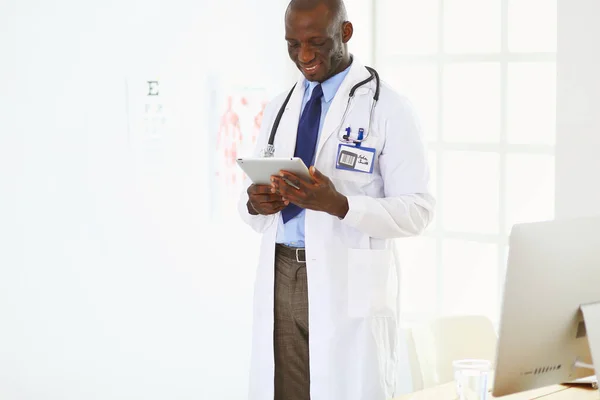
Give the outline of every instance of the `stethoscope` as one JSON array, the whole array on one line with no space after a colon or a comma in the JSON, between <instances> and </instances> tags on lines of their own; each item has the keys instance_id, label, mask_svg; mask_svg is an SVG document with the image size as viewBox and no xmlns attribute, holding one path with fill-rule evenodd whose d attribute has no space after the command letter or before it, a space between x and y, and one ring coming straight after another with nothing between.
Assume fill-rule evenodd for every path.
<instances>
[{"instance_id":1,"label":"stethoscope","mask_svg":"<svg viewBox=\"0 0 600 400\"><path fill-rule=\"evenodd\" d=\"M337 129L338 140L344 143L353 143L359 148L361 143L367 139L371 129L371 124L373 117L375 107L379 99L380 89L380 80L378 72L374 69L367 66L366 69L370 72L370 77L360 82L353 86L350 92L349 97L341 122ZM376 82L376 87L374 95L368 124L368 128L365 135L364 129L360 127L357 139L351 139L350 135L351 131L351 127L346 128L346 134L340 137L340 133L349 112L351 103L354 98L355 91L362 86L373 80L374 78ZM286 98L277 115L272 128L268 144L262 153L262 157L273 157L275 152L274 141L281 119L288 103L294 91L296 83L290 91Z\"/></svg>"}]
</instances>

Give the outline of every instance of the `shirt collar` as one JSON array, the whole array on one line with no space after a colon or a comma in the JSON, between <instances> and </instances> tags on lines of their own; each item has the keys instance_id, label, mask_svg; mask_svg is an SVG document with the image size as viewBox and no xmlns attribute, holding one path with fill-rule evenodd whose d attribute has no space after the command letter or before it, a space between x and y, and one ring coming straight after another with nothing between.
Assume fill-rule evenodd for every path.
<instances>
[{"instance_id":1,"label":"shirt collar","mask_svg":"<svg viewBox=\"0 0 600 400\"><path fill-rule=\"evenodd\" d=\"M323 98L325 102L329 103L334 97L338 90L348 73L352 65L351 63L345 70L333 76L321 84L323 92ZM319 82L309 81L305 79L305 88L308 92L309 98L312 94L312 90L320 83Z\"/></svg>"}]
</instances>

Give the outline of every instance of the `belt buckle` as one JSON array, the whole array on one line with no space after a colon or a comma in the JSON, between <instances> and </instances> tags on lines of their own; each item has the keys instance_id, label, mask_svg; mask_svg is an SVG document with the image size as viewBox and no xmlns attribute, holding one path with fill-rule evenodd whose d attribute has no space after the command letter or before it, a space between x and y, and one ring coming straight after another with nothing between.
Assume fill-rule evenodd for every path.
<instances>
[{"instance_id":1,"label":"belt buckle","mask_svg":"<svg viewBox=\"0 0 600 400\"><path fill-rule=\"evenodd\" d=\"M306 263L306 256L305 249L300 248L296 248L295 250L296 256L296 261L299 263ZM304 260L300 260L299 253L300 255L300 251L303 251L304 253Z\"/></svg>"}]
</instances>

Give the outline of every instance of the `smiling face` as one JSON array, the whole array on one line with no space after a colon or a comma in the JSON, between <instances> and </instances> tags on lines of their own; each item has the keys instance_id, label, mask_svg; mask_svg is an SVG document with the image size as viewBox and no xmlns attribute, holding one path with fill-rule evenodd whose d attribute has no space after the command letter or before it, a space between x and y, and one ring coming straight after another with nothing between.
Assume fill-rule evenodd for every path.
<instances>
[{"instance_id":1,"label":"smiling face","mask_svg":"<svg viewBox=\"0 0 600 400\"><path fill-rule=\"evenodd\" d=\"M353 28L351 22L343 21L324 3L320 3L311 10L290 8L286 14L285 24L286 38L289 56L308 81L323 82L347 68L350 63L350 56L347 49L347 44L352 36Z\"/></svg>"}]
</instances>

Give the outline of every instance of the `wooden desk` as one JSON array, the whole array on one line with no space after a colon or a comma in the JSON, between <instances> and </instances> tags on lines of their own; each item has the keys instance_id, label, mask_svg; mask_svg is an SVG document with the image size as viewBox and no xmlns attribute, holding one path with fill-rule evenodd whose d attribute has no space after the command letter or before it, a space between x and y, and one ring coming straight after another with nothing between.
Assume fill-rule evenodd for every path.
<instances>
[{"instance_id":1,"label":"wooden desk","mask_svg":"<svg viewBox=\"0 0 600 400\"><path fill-rule=\"evenodd\" d=\"M557 385L498 398L490 397L490 399L515 400L529 400L538 399L543 397L543 400L600 400L600 395L598 391L590 388L577 386L569 386ZM450 383L441 386L402 396L393 400L457 400L454 383Z\"/></svg>"},{"instance_id":2,"label":"wooden desk","mask_svg":"<svg viewBox=\"0 0 600 400\"><path fill-rule=\"evenodd\" d=\"M600 394L598 390L587 387L573 386L575 387L562 386L566 389L559 391L549 396L545 397L544 400L548 399L555 400L596 400L600 399ZM507 400L510 398L506 397Z\"/></svg>"}]
</instances>

